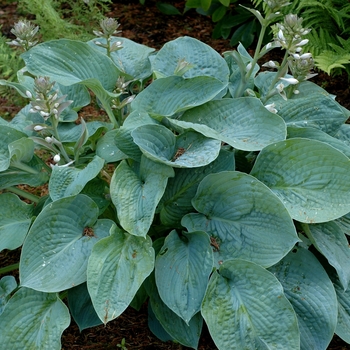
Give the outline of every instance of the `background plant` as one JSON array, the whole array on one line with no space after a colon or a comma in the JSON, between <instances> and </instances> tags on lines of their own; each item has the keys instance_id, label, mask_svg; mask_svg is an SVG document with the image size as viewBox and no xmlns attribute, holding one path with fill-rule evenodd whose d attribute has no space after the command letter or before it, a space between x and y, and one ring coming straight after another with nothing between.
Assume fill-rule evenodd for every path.
<instances>
[{"instance_id":1,"label":"background plant","mask_svg":"<svg viewBox=\"0 0 350 350\"><path fill-rule=\"evenodd\" d=\"M107 18L96 39L86 42L71 40L55 40L36 45L22 55L26 68L18 74L19 82L0 81L14 88L30 102L10 123L1 119L0 205L1 249L22 248L19 286L13 277L7 275L1 280L3 311L0 317L0 341L8 348L60 348L60 336L69 323L71 313L81 330L117 318L130 304L137 309L148 299L151 329L163 340L172 339L196 349L204 319L218 348L255 348L326 349L335 332L349 343L349 249L346 235L349 231L349 128L345 122L350 114L321 88L308 81L313 57L304 51L307 29L297 16L288 16L274 27L274 41L264 45L262 37L276 13L270 11L264 15L252 9L263 29L253 58L242 45L222 57L208 46L188 36L169 42L157 53L152 49L113 35L119 25ZM92 102L88 88L104 108L110 121L98 120L77 123L78 110ZM258 60L273 47L282 47L287 51L282 62L266 62L274 71L259 73ZM22 190L19 183L35 187L47 184L49 195L39 198ZM43 159L42 153L52 158L50 167ZM27 198L32 204L25 204L19 197ZM61 301L67 297L68 307Z\"/></svg>"}]
</instances>

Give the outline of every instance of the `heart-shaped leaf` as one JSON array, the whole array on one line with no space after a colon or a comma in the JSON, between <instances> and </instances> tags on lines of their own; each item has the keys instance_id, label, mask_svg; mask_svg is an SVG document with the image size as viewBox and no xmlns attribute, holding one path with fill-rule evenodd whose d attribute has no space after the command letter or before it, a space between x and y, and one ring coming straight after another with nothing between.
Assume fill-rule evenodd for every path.
<instances>
[{"instance_id":1,"label":"heart-shaped leaf","mask_svg":"<svg viewBox=\"0 0 350 350\"><path fill-rule=\"evenodd\" d=\"M21 287L13 296L9 301L4 311L0 316L0 338L1 346L5 349L28 349L45 350L49 349L56 350L61 350L61 336L63 332L70 324L70 319L69 310L56 293L44 293Z\"/></svg>"},{"instance_id":2,"label":"heart-shaped leaf","mask_svg":"<svg viewBox=\"0 0 350 350\"><path fill-rule=\"evenodd\" d=\"M100 319L105 324L119 316L128 307L136 293L147 276L151 273L154 268L154 253L151 240L148 235L146 238L133 236L114 226L109 237L104 238L95 245L89 260L87 286L95 309Z\"/></svg>"},{"instance_id":3,"label":"heart-shaped leaf","mask_svg":"<svg viewBox=\"0 0 350 350\"><path fill-rule=\"evenodd\" d=\"M174 229L166 238L163 246L157 257L155 268L155 277L160 297L167 306L179 316L188 324L194 315L200 311L200 307L206 290L207 284L213 265L213 256L209 238L207 234L203 232L182 233L180 237Z\"/></svg>"},{"instance_id":4,"label":"heart-shaped leaf","mask_svg":"<svg viewBox=\"0 0 350 350\"><path fill-rule=\"evenodd\" d=\"M210 280L202 306L202 314L213 340L219 349L299 349L299 332L297 320L294 310L284 294L282 286L272 274L260 266L248 261L236 259L223 262L218 272L214 272Z\"/></svg>"},{"instance_id":5,"label":"heart-shaped leaf","mask_svg":"<svg viewBox=\"0 0 350 350\"><path fill-rule=\"evenodd\" d=\"M208 137L214 138L226 143L237 149L249 151L253 151L260 150L264 147L274 142L284 140L286 136L286 125L281 117L268 111L257 98L251 98L246 97L234 99L226 99L211 101L205 104L187 111L182 115L180 120L175 119L169 121L172 123L186 129L190 128Z\"/></svg>"},{"instance_id":6,"label":"heart-shaped leaf","mask_svg":"<svg viewBox=\"0 0 350 350\"><path fill-rule=\"evenodd\" d=\"M0 283L0 316L6 304L11 295L12 292L17 288L17 284L16 279L12 276L5 276L1 278Z\"/></svg>"},{"instance_id":7,"label":"heart-shaped leaf","mask_svg":"<svg viewBox=\"0 0 350 350\"><path fill-rule=\"evenodd\" d=\"M244 173L224 171L219 173L206 176L199 185L196 195L192 201L193 206L200 213L192 213L183 217L182 224L189 231L206 231L211 237L211 241L214 251L214 258L217 265L226 260L234 258L240 258L252 261L266 267L276 263L289 252L298 240L292 220L280 200L263 184L253 177Z\"/></svg>"},{"instance_id":8,"label":"heart-shaped leaf","mask_svg":"<svg viewBox=\"0 0 350 350\"><path fill-rule=\"evenodd\" d=\"M99 212L98 208L94 201L88 197L80 194L74 197L62 198L46 206L39 214L31 227L23 245L20 263L20 277L21 285L37 290L47 292L55 292L67 289L86 281L86 274L87 262L94 244L100 239L109 235L109 231L113 223L111 220L105 219L97 220Z\"/></svg>"},{"instance_id":9,"label":"heart-shaped leaf","mask_svg":"<svg viewBox=\"0 0 350 350\"><path fill-rule=\"evenodd\" d=\"M172 131L161 125L146 125L138 128L132 132L132 136L135 142L140 148L143 153L149 158L155 161L174 167L185 168L189 168L205 166L216 159L220 151L221 143L219 140L210 139L198 133L189 131L183 133L176 137Z\"/></svg>"},{"instance_id":10,"label":"heart-shaped leaf","mask_svg":"<svg viewBox=\"0 0 350 350\"><path fill-rule=\"evenodd\" d=\"M333 220L342 216L350 211L350 160L342 153L331 146L319 141L299 138L295 138L269 145L260 152L252 169L251 174L267 185L281 200L288 210L293 219L308 223L319 223Z\"/></svg>"},{"instance_id":11,"label":"heart-shaped leaf","mask_svg":"<svg viewBox=\"0 0 350 350\"><path fill-rule=\"evenodd\" d=\"M122 227L131 234L145 237L152 223L157 205L163 194L166 186L168 178L174 175L173 169L166 165L159 165L155 166L154 162L145 157L142 157L139 171L136 171L129 166L126 161L122 161L116 169L112 177L110 186L111 198L113 203L117 209L118 218Z\"/></svg>"}]
</instances>

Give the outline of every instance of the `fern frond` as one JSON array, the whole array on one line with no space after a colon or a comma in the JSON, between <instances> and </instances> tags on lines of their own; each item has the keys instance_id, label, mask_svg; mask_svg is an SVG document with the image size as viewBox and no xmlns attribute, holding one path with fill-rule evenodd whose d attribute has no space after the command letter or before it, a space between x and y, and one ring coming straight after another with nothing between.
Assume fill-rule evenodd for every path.
<instances>
[{"instance_id":1,"label":"fern frond","mask_svg":"<svg viewBox=\"0 0 350 350\"><path fill-rule=\"evenodd\" d=\"M319 55L314 58L317 67L322 70L330 74L332 70L337 68L341 68L345 69L344 63L345 64L350 64L350 54L339 54L335 52L329 50L325 50Z\"/></svg>"}]
</instances>

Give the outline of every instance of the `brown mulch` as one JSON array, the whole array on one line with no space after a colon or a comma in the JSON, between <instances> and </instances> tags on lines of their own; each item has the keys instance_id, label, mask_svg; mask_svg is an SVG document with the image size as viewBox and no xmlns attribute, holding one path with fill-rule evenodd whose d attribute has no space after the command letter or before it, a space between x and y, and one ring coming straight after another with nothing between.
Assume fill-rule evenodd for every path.
<instances>
[{"instance_id":1,"label":"brown mulch","mask_svg":"<svg viewBox=\"0 0 350 350\"><path fill-rule=\"evenodd\" d=\"M147 0L144 7L137 0L131 1L115 1L108 16L117 18L121 24L122 36L159 50L166 42L185 35L194 37L208 44L221 53L232 49L229 45L227 40L220 39L216 40L211 37L213 26L211 19L197 14L194 9L181 16L168 16L163 14L156 8L154 0ZM148 349L178 350L187 348L171 342L164 343L158 340L149 330L147 324L147 307L145 304L139 312L130 307L119 317L105 326L100 326L80 331L73 320L69 328L64 331L62 339L62 349L66 350L75 349L90 350L109 349L120 349L119 345L124 337L127 350ZM350 109L349 88L348 78L345 73L332 79L327 75L321 72L313 81L325 88L328 92L337 96L337 100L345 107ZM0 1L0 23L4 35L9 35L11 26L18 19L17 6L16 2ZM13 252L9 251L0 252L0 260L2 267L18 262L19 250ZM208 333L205 327L198 350L215 350L216 348ZM5 99L0 97L0 114L5 113L13 115L19 109ZM350 349L350 346L335 336L328 350L343 350ZM172 2L181 12L184 8L184 0Z\"/></svg>"}]
</instances>

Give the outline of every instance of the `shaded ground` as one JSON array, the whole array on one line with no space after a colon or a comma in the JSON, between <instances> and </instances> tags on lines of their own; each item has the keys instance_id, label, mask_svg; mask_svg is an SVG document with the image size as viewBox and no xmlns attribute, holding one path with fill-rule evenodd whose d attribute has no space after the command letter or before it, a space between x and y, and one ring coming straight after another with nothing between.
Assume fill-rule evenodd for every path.
<instances>
[{"instance_id":1,"label":"shaded ground","mask_svg":"<svg viewBox=\"0 0 350 350\"><path fill-rule=\"evenodd\" d=\"M122 35L139 43L158 49L165 43L180 36L188 35L196 38L208 44L221 53L231 49L226 40L215 40L211 38L213 25L210 19L199 15L192 9L183 16L167 16L160 13L156 7L154 1L146 0L146 6L142 6L136 1L123 1L113 4L112 9L108 16L118 18L121 25ZM127 350L146 349L161 349L173 350L175 349L188 349L178 344L161 342L148 330L147 321L147 309L146 305L138 312L129 307L120 317L104 326L97 327L80 332L73 320L71 325L64 333L62 339L62 349L67 350L74 349L91 350L108 349L120 349L119 345L124 337ZM348 76L344 74L333 79L321 72L313 81L322 86L329 92L337 96L337 100L344 106L350 109ZM5 1L0 0L0 23L4 34L8 34L12 25L18 18L16 3L9 4ZM18 262L19 252L4 251L0 253L0 265L5 266ZM216 349L205 328L200 342L199 350L212 350ZM5 99L0 98L0 115L5 112L13 115L18 108ZM350 347L335 336L328 350L341 350L350 349ZM184 2L176 1L175 5L181 10L184 8Z\"/></svg>"}]
</instances>

